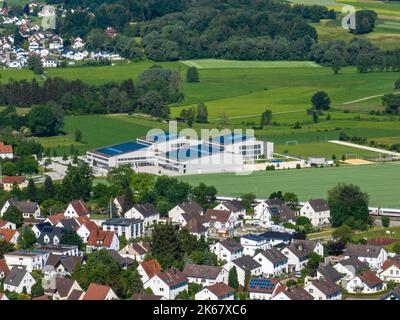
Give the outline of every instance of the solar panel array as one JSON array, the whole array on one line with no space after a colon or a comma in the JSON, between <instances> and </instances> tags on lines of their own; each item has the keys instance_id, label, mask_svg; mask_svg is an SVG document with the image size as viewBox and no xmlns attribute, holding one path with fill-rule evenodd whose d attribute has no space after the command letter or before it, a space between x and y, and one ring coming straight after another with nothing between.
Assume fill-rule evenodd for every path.
<instances>
[{"instance_id":1,"label":"solar panel array","mask_svg":"<svg viewBox=\"0 0 400 320\"><path fill-rule=\"evenodd\" d=\"M270 279L258 278L256 279L251 279L249 285L250 289L259 289L268 291L272 291L274 289L275 285Z\"/></svg>"}]
</instances>

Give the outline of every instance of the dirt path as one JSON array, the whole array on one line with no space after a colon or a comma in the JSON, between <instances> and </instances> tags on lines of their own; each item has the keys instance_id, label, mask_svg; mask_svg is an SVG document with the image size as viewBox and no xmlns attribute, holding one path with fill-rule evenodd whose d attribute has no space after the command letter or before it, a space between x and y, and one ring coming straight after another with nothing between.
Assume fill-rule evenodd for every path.
<instances>
[{"instance_id":1,"label":"dirt path","mask_svg":"<svg viewBox=\"0 0 400 320\"><path fill-rule=\"evenodd\" d=\"M236 119L249 118L254 117L261 116L261 114L252 114L254 115L249 115L241 116L229 117L228 115L228 120L231 119ZM306 110L304 109L299 109L297 110L286 111L278 112L273 113L273 115L282 114L294 113L299 112L303 112ZM222 118L216 118L214 119L210 119L213 121L222 120Z\"/></svg>"},{"instance_id":2,"label":"dirt path","mask_svg":"<svg viewBox=\"0 0 400 320\"><path fill-rule=\"evenodd\" d=\"M354 148L365 150L378 153L385 154L397 157L400 157L400 153L386 150L385 149L375 148L367 146L357 144L341 141L336 140L332 140L328 142L332 143L337 144Z\"/></svg>"},{"instance_id":3,"label":"dirt path","mask_svg":"<svg viewBox=\"0 0 400 320\"><path fill-rule=\"evenodd\" d=\"M382 97L385 95L383 94L379 94L381 95L376 95L367 97L360 99L348 102L343 103L342 105L346 105L355 103L364 101L380 97ZM391 93L394 94L400 94L400 92L393 92L395 93Z\"/></svg>"}]
</instances>

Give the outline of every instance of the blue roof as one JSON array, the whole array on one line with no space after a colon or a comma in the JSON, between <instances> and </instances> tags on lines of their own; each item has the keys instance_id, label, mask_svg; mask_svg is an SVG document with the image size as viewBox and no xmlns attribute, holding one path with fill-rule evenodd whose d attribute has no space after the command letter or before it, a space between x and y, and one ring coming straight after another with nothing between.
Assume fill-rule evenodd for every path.
<instances>
[{"instance_id":1,"label":"blue roof","mask_svg":"<svg viewBox=\"0 0 400 320\"><path fill-rule=\"evenodd\" d=\"M255 289L268 292L273 292L274 289L276 284L269 279L260 278L250 279L249 286L250 290L253 289Z\"/></svg>"},{"instance_id":2,"label":"blue roof","mask_svg":"<svg viewBox=\"0 0 400 320\"><path fill-rule=\"evenodd\" d=\"M210 138L209 141L213 143L217 143L223 145L229 145L240 142L243 142L249 139L249 137L245 135L238 134L232 133L232 134L221 136Z\"/></svg>"},{"instance_id":3,"label":"blue roof","mask_svg":"<svg viewBox=\"0 0 400 320\"><path fill-rule=\"evenodd\" d=\"M167 141L171 140L176 139L180 136L179 135L175 133L162 133L164 134L159 134L147 137L147 139L152 141L159 142Z\"/></svg>"},{"instance_id":4,"label":"blue roof","mask_svg":"<svg viewBox=\"0 0 400 320\"><path fill-rule=\"evenodd\" d=\"M166 153L166 158L171 159L178 161L186 161L196 159L220 153L223 151L223 148L218 147L207 144L200 144L196 146L192 146L184 147L184 148L172 151Z\"/></svg>"},{"instance_id":5,"label":"blue roof","mask_svg":"<svg viewBox=\"0 0 400 320\"><path fill-rule=\"evenodd\" d=\"M258 236L262 237L266 239L277 239L286 241L292 239L293 237L294 236L290 234L285 232L269 231L266 232L261 234Z\"/></svg>"},{"instance_id":6,"label":"blue roof","mask_svg":"<svg viewBox=\"0 0 400 320\"><path fill-rule=\"evenodd\" d=\"M262 241L266 238L264 238L258 235L252 234L248 234L241 237L244 238L255 241Z\"/></svg>"},{"instance_id":7,"label":"blue roof","mask_svg":"<svg viewBox=\"0 0 400 320\"><path fill-rule=\"evenodd\" d=\"M147 147L146 145L140 144L136 142L126 142L126 143L100 148L95 150L95 152L109 156L114 156L122 154L139 150Z\"/></svg>"}]
</instances>

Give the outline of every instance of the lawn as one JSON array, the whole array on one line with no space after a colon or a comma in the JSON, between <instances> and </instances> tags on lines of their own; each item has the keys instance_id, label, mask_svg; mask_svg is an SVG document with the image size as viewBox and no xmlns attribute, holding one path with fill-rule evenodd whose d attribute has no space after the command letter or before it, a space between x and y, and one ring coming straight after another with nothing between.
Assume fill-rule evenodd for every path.
<instances>
[{"instance_id":1,"label":"lawn","mask_svg":"<svg viewBox=\"0 0 400 320\"><path fill-rule=\"evenodd\" d=\"M312 198L327 197L327 191L333 187L338 183L352 183L360 186L363 191L367 192L370 196L370 206L400 207L400 185L398 182L400 178L400 164L396 163L387 163L389 164L372 165L352 167L327 168L273 171L261 171L245 176L236 175L232 173L224 174L196 175L181 177L181 180L188 182L193 185L203 182L209 185L214 185L217 189L219 195L230 196L239 196L245 193L251 192L260 198L266 198L273 192L280 190L287 192L295 192L301 201Z\"/></svg>"},{"instance_id":2,"label":"lawn","mask_svg":"<svg viewBox=\"0 0 400 320\"><path fill-rule=\"evenodd\" d=\"M353 237L353 241L357 241L361 239L368 239L366 240L377 238L381 238L398 239L400 242L400 227L391 227L387 228L379 227L375 227L367 231L356 233ZM389 233L386 232L389 231Z\"/></svg>"},{"instance_id":3,"label":"lawn","mask_svg":"<svg viewBox=\"0 0 400 320\"><path fill-rule=\"evenodd\" d=\"M136 140L137 137L145 135L151 129L155 127L157 122L133 118L134 117L122 116L89 115L91 116L70 116L65 118L65 125L64 129L66 135L53 137L39 138L39 140L44 147L54 149L59 153L68 153L71 143L82 153L88 150L99 147L129 141ZM74 134L76 129L80 129L82 133L82 141L77 144L74 140ZM165 128L164 124L159 123L158 127Z\"/></svg>"}]
</instances>

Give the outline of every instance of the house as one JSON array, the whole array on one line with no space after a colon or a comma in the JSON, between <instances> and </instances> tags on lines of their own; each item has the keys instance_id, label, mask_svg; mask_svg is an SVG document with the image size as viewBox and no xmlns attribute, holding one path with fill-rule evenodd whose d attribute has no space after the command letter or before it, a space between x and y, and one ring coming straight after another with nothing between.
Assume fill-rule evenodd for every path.
<instances>
[{"instance_id":1,"label":"house","mask_svg":"<svg viewBox=\"0 0 400 320\"><path fill-rule=\"evenodd\" d=\"M76 231L84 243L87 243L89 237L92 232L96 232L100 229L98 225L87 217L88 216L82 216L77 219L80 224L79 228Z\"/></svg>"},{"instance_id":2,"label":"house","mask_svg":"<svg viewBox=\"0 0 400 320\"><path fill-rule=\"evenodd\" d=\"M258 278L251 278L247 286L247 290L249 293L249 300L270 300L275 294L281 285L278 279L270 278L264 278L260 277Z\"/></svg>"},{"instance_id":3,"label":"house","mask_svg":"<svg viewBox=\"0 0 400 320\"><path fill-rule=\"evenodd\" d=\"M90 235L88 239L86 247L87 253L90 253L97 250L106 249L119 251L119 241L118 237L115 232L109 231L97 230L95 231L90 233Z\"/></svg>"},{"instance_id":4,"label":"house","mask_svg":"<svg viewBox=\"0 0 400 320\"><path fill-rule=\"evenodd\" d=\"M280 274L288 272L288 259L285 255L275 248L271 248L260 252L254 256L254 260L258 262L261 266L263 274L271 277L280 275Z\"/></svg>"},{"instance_id":5,"label":"house","mask_svg":"<svg viewBox=\"0 0 400 320\"><path fill-rule=\"evenodd\" d=\"M144 261L140 263L137 269L143 283L144 284L162 270L161 266L157 260L155 259L151 259L153 260Z\"/></svg>"},{"instance_id":6,"label":"house","mask_svg":"<svg viewBox=\"0 0 400 320\"><path fill-rule=\"evenodd\" d=\"M12 159L13 159L14 155L13 154L13 149L12 145L5 145L1 140L0 143L0 158L3 159L7 159L5 158Z\"/></svg>"},{"instance_id":7,"label":"house","mask_svg":"<svg viewBox=\"0 0 400 320\"><path fill-rule=\"evenodd\" d=\"M308 292L305 289L298 285L287 288L287 289L280 292L274 296L271 300L314 300L314 297Z\"/></svg>"},{"instance_id":8,"label":"house","mask_svg":"<svg viewBox=\"0 0 400 320\"><path fill-rule=\"evenodd\" d=\"M282 249L281 251L288 259L288 272L295 271L299 271L303 269L308 261L309 255L313 252L323 257L324 253L323 245L321 243L309 240L294 240L291 244Z\"/></svg>"},{"instance_id":9,"label":"house","mask_svg":"<svg viewBox=\"0 0 400 320\"><path fill-rule=\"evenodd\" d=\"M127 257L139 262L140 262L144 261L145 255L149 252L149 248L148 244L144 245L142 240L140 243L130 243L120 250L119 249L119 254L123 257Z\"/></svg>"},{"instance_id":10,"label":"house","mask_svg":"<svg viewBox=\"0 0 400 320\"><path fill-rule=\"evenodd\" d=\"M242 245L233 239L228 238L222 241L218 242L210 247L210 251L218 256L218 260L222 261L226 261L229 262L243 256L243 249Z\"/></svg>"},{"instance_id":11,"label":"house","mask_svg":"<svg viewBox=\"0 0 400 320\"><path fill-rule=\"evenodd\" d=\"M204 286L209 286L219 282L227 283L228 279L228 272L224 268L213 266L205 265L187 264L184 269L183 273L187 278L189 283L195 283L200 284Z\"/></svg>"},{"instance_id":12,"label":"house","mask_svg":"<svg viewBox=\"0 0 400 320\"><path fill-rule=\"evenodd\" d=\"M82 299L83 300L118 300L118 298L114 291L113 292L112 288L106 285L97 284L95 283L91 283L88 288Z\"/></svg>"},{"instance_id":13,"label":"house","mask_svg":"<svg viewBox=\"0 0 400 320\"><path fill-rule=\"evenodd\" d=\"M0 228L5 229L16 230L16 224L8 221L2 220L0 220Z\"/></svg>"},{"instance_id":14,"label":"house","mask_svg":"<svg viewBox=\"0 0 400 320\"><path fill-rule=\"evenodd\" d=\"M237 226L238 221L233 213L229 211L221 210L208 209L203 217L203 224L208 230L208 234L212 236L223 237L228 237L233 235L234 228Z\"/></svg>"},{"instance_id":15,"label":"house","mask_svg":"<svg viewBox=\"0 0 400 320\"><path fill-rule=\"evenodd\" d=\"M323 277L332 281L335 283L337 283L341 280L342 276L341 275L331 264L327 263L320 263L317 269L316 273L317 279L319 279Z\"/></svg>"},{"instance_id":16,"label":"house","mask_svg":"<svg viewBox=\"0 0 400 320\"><path fill-rule=\"evenodd\" d=\"M174 222L178 223L183 227L185 227L189 222L189 221L193 219L199 221L201 224L204 220L203 218L200 214L196 213L183 213L178 216L178 217Z\"/></svg>"},{"instance_id":17,"label":"house","mask_svg":"<svg viewBox=\"0 0 400 320\"><path fill-rule=\"evenodd\" d=\"M329 224L330 222L330 209L328 203L323 199L311 199L306 202L300 209L300 216L304 216L310 220L312 225L316 227Z\"/></svg>"},{"instance_id":18,"label":"house","mask_svg":"<svg viewBox=\"0 0 400 320\"><path fill-rule=\"evenodd\" d=\"M54 59L50 59L48 58L46 59L42 59L42 64L44 68L57 68L59 64L59 61Z\"/></svg>"},{"instance_id":19,"label":"house","mask_svg":"<svg viewBox=\"0 0 400 320\"><path fill-rule=\"evenodd\" d=\"M135 260L132 259L128 257L122 257L117 251L113 250L107 250L108 253L112 258L115 262L117 262L121 269L126 269L134 264Z\"/></svg>"},{"instance_id":20,"label":"house","mask_svg":"<svg viewBox=\"0 0 400 320\"><path fill-rule=\"evenodd\" d=\"M103 231L112 231L116 233L118 237L123 236L127 240L138 238L142 237L144 232L144 220L140 219L115 218L114 218L105 221L102 226Z\"/></svg>"},{"instance_id":21,"label":"house","mask_svg":"<svg viewBox=\"0 0 400 320\"><path fill-rule=\"evenodd\" d=\"M167 300L162 296L146 294L142 294L136 293L132 295L131 300L148 300L152 301Z\"/></svg>"},{"instance_id":22,"label":"house","mask_svg":"<svg viewBox=\"0 0 400 320\"><path fill-rule=\"evenodd\" d=\"M144 220L144 224L146 228L158 222L160 216L159 213L155 207L151 204L138 204L136 205L135 205L129 210L125 213L125 218L132 219L140 219Z\"/></svg>"},{"instance_id":23,"label":"house","mask_svg":"<svg viewBox=\"0 0 400 320\"><path fill-rule=\"evenodd\" d=\"M195 300L234 300L234 296L235 290L226 284L222 282L220 282L204 288L202 290L195 294Z\"/></svg>"},{"instance_id":24,"label":"house","mask_svg":"<svg viewBox=\"0 0 400 320\"><path fill-rule=\"evenodd\" d=\"M150 288L155 295L160 295L169 300L174 300L179 293L185 290L188 290L188 280L184 274L177 269L173 268L163 272L159 272L144 284L144 289Z\"/></svg>"},{"instance_id":25,"label":"house","mask_svg":"<svg viewBox=\"0 0 400 320\"><path fill-rule=\"evenodd\" d=\"M80 227L80 224L76 218L68 219L67 218L59 221L58 222L55 226L59 228L63 228L66 230L72 230L74 231Z\"/></svg>"},{"instance_id":26,"label":"house","mask_svg":"<svg viewBox=\"0 0 400 320\"><path fill-rule=\"evenodd\" d=\"M37 218L40 216L40 209L39 205L35 202L25 201L19 201L12 199L10 199L6 201L6 202L3 206L0 212L1 216L3 216L10 206L16 207L22 214L24 219L28 219Z\"/></svg>"},{"instance_id":27,"label":"house","mask_svg":"<svg viewBox=\"0 0 400 320\"><path fill-rule=\"evenodd\" d=\"M384 290L384 284L382 280L373 272L371 270L367 270L357 275L346 284L346 290L351 293L375 293Z\"/></svg>"},{"instance_id":28,"label":"house","mask_svg":"<svg viewBox=\"0 0 400 320\"><path fill-rule=\"evenodd\" d=\"M113 204L115 207L117 211L118 215L122 215L127 211L130 209L126 203L125 200L125 196L119 196L113 199Z\"/></svg>"},{"instance_id":29,"label":"house","mask_svg":"<svg viewBox=\"0 0 400 320\"><path fill-rule=\"evenodd\" d=\"M246 208L242 205L240 201L236 200L229 200L231 201L226 201L219 203L215 208L214 206L214 210L223 210L228 211L233 213L237 220L238 219L242 219L246 214Z\"/></svg>"},{"instance_id":30,"label":"house","mask_svg":"<svg viewBox=\"0 0 400 320\"><path fill-rule=\"evenodd\" d=\"M268 248L268 244L267 239L261 236L253 234L248 234L246 235L245 235L240 238L240 242L243 248L243 254L245 255L254 256L257 250L264 250Z\"/></svg>"},{"instance_id":31,"label":"house","mask_svg":"<svg viewBox=\"0 0 400 320\"><path fill-rule=\"evenodd\" d=\"M84 294L83 290L80 286L77 281L67 278L55 276L50 280L49 286L45 288L45 294L51 296L53 300L72 300L70 297L72 296L73 300L79 300Z\"/></svg>"},{"instance_id":32,"label":"house","mask_svg":"<svg viewBox=\"0 0 400 320\"><path fill-rule=\"evenodd\" d=\"M255 206L254 209L254 219L259 220L267 224L270 224L271 220L271 216L269 210L267 209L273 206L278 206L283 204L281 200L277 199L267 199L269 200L262 201Z\"/></svg>"},{"instance_id":33,"label":"house","mask_svg":"<svg viewBox=\"0 0 400 320\"><path fill-rule=\"evenodd\" d=\"M305 290L311 294L314 298L314 300L342 300L342 288L337 284L328 278L322 277L311 282L305 286Z\"/></svg>"},{"instance_id":34,"label":"house","mask_svg":"<svg viewBox=\"0 0 400 320\"><path fill-rule=\"evenodd\" d=\"M64 213L65 218L77 218L83 216L90 216L90 214L89 210L83 200L74 200L69 203L69 204L67 208Z\"/></svg>"},{"instance_id":35,"label":"house","mask_svg":"<svg viewBox=\"0 0 400 320\"><path fill-rule=\"evenodd\" d=\"M23 292L25 287L27 293L30 294L32 289L36 282L32 276L26 268L19 266L15 266L11 268L9 273L6 277L4 281L4 290L7 291L19 293L19 294Z\"/></svg>"},{"instance_id":36,"label":"house","mask_svg":"<svg viewBox=\"0 0 400 320\"><path fill-rule=\"evenodd\" d=\"M0 293L0 301L4 301L9 300L5 294L4 293Z\"/></svg>"},{"instance_id":37,"label":"house","mask_svg":"<svg viewBox=\"0 0 400 320\"><path fill-rule=\"evenodd\" d=\"M386 294L381 300L400 300L400 286L398 285L395 289Z\"/></svg>"},{"instance_id":38,"label":"house","mask_svg":"<svg viewBox=\"0 0 400 320\"><path fill-rule=\"evenodd\" d=\"M342 275L345 281L349 281L354 278L357 274L361 273L361 272L369 269L369 266L367 262L363 262L354 257L349 257L351 258L344 259L335 264L333 267L336 270Z\"/></svg>"},{"instance_id":39,"label":"house","mask_svg":"<svg viewBox=\"0 0 400 320\"><path fill-rule=\"evenodd\" d=\"M10 268L15 266L24 267L28 272L32 272L34 270L40 270L44 267L47 260L50 254L50 251L36 249L31 251L27 250L18 250L10 252L4 254L4 258L7 264Z\"/></svg>"},{"instance_id":40,"label":"house","mask_svg":"<svg viewBox=\"0 0 400 320\"><path fill-rule=\"evenodd\" d=\"M46 217L46 219L42 222L47 223L48 223L54 226L56 226L58 223L60 221L64 219L65 219L64 213L57 213L59 214L54 214Z\"/></svg>"},{"instance_id":41,"label":"house","mask_svg":"<svg viewBox=\"0 0 400 320\"><path fill-rule=\"evenodd\" d=\"M186 224L184 227L185 228L189 231L190 234L196 236L198 240L199 239L202 237L207 238L207 228L202 224L201 219L194 217L192 217Z\"/></svg>"},{"instance_id":42,"label":"house","mask_svg":"<svg viewBox=\"0 0 400 320\"><path fill-rule=\"evenodd\" d=\"M238 278L239 285L246 286L245 282L247 272L248 273L252 276L258 276L262 274L262 268L261 264L260 264L252 258L248 256L243 256L239 258L231 261L224 265L224 270L225 268L228 272L234 267L236 267Z\"/></svg>"},{"instance_id":43,"label":"house","mask_svg":"<svg viewBox=\"0 0 400 320\"><path fill-rule=\"evenodd\" d=\"M197 202L193 201L188 201L190 202L184 202L176 206L170 210L169 209L168 215L172 222L176 222L179 216L186 213L187 214L196 214L201 215L203 214L203 210L202 208Z\"/></svg>"},{"instance_id":44,"label":"house","mask_svg":"<svg viewBox=\"0 0 400 320\"><path fill-rule=\"evenodd\" d=\"M19 237L19 235L20 235L18 231L9 229L6 229L0 228L0 241L2 240L10 243L16 245Z\"/></svg>"},{"instance_id":45,"label":"house","mask_svg":"<svg viewBox=\"0 0 400 320\"><path fill-rule=\"evenodd\" d=\"M77 38L73 40L73 44L72 47L74 50L78 50L83 49L85 45L82 39L78 37Z\"/></svg>"},{"instance_id":46,"label":"house","mask_svg":"<svg viewBox=\"0 0 400 320\"><path fill-rule=\"evenodd\" d=\"M393 259L389 259L384 262L382 269L379 273L378 276L384 281L393 281L397 283L400 283L400 261L398 260Z\"/></svg>"},{"instance_id":47,"label":"house","mask_svg":"<svg viewBox=\"0 0 400 320\"><path fill-rule=\"evenodd\" d=\"M383 263L387 260L388 252L383 248L378 246L349 244L345 252L344 256L347 258L351 257L355 257L361 261L367 262L371 269L378 270L383 266Z\"/></svg>"},{"instance_id":48,"label":"house","mask_svg":"<svg viewBox=\"0 0 400 320\"><path fill-rule=\"evenodd\" d=\"M0 280L3 279L9 274L10 270L5 260L4 259L0 259Z\"/></svg>"},{"instance_id":49,"label":"house","mask_svg":"<svg viewBox=\"0 0 400 320\"><path fill-rule=\"evenodd\" d=\"M292 241L293 237L293 235L289 233L285 232L272 231L268 231L258 235L261 237L265 239L266 239L268 249L274 247L288 245Z\"/></svg>"},{"instance_id":50,"label":"house","mask_svg":"<svg viewBox=\"0 0 400 320\"><path fill-rule=\"evenodd\" d=\"M84 258L80 256L68 256L62 255L50 254L45 264L45 266L51 266L59 276L70 276L74 271L78 265L82 265L84 261Z\"/></svg>"},{"instance_id":51,"label":"house","mask_svg":"<svg viewBox=\"0 0 400 320\"><path fill-rule=\"evenodd\" d=\"M49 244L56 245L60 244L61 241L64 233L66 229L58 227L48 226L44 226L41 230L41 232L36 241L37 244L42 245L47 245Z\"/></svg>"}]
</instances>

